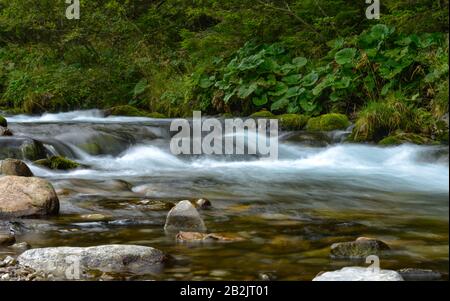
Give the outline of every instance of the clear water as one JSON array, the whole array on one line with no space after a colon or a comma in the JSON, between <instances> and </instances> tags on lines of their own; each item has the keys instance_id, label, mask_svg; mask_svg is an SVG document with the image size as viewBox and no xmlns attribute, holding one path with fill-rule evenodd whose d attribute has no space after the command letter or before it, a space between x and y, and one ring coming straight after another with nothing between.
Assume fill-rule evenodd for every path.
<instances>
[{"instance_id":1,"label":"clear water","mask_svg":"<svg viewBox=\"0 0 450 301\"><path fill-rule=\"evenodd\" d=\"M394 251L381 259L381 268L398 269L410 267L432 269L448 275L448 252L449 184L448 147L405 145L387 148L370 145L337 143L324 147L311 147L282 133L278 161L259 160L254 157L237 157L173 156L169 150L169 120L122 117L103 117L100 111L84 111L38 116L16 116L7 118L15 135L30 136L45 142L48 150L74 158L87 167L67 172L49 171L30 164L35 175L49 179L58 191L62 209L59 218L22 221L28 229L17 239L27 241L34 247L59 246L87 246L116 243L146 245L161 249L174 258L157 274L145 276L151 279L210 280L218 279L257 280L261 273L270 273L280 280L311 280L318 272L353 265L365 266L363 262L329 259L329 248L332 243L353 240L361 236L375 237L388 243ZM201 213L210 232L225 233L245 238L240 242L190 245L176 243L174 237L164 234L163 227L169 206L180 199L209 198L213 204L213 209ZM142 203L145 198L170 204L162 208ZM104 214L104 219L85 220L84 214ZM130 187L119 181L131 183Z\"/></svg>"}]
</instances>

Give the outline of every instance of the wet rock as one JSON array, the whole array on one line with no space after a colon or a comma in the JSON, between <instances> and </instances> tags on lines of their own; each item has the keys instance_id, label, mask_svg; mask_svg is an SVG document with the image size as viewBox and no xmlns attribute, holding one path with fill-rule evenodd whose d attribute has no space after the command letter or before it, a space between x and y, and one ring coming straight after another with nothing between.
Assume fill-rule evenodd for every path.
<instances>
[{"instance_id":1,"label":"wet rock","mask_svg":"<svg viewBox=\"0 0 450 301\"><path fill-rule=\"evenodd\" d=\"M26 137L0 137L0 159L11 158L24 160L25 159L33 161L46 158L47 154L47 151L42 143L36 140Z\"/></svg>"},{"instance_id":2,"label":"wet rock","mask_svg":"<svg viewBox=\"0 0 450 301\"><path fill-rule=\"evenodd\" d=\"M440 280L443 278L442 277L441 273L430 270L422 269L409 268L405 268L398 271L405 281L433 281Z\"/></svg>"},{"instance_id":3,"label":"wet rock","mask_svg":"<svg viewBox=\"0 0 450 301\"><path fill-rule=\"evenodd\" d=\"M86 215L81 215L80 218L87 221L103 221L112 219L112 216L105 215L101 214L84 214Z\"/></svg>"},{"instance_id":4,"label":"wet rock","mask_svg":"<svg viewBox=\"0 0 450 301\"><path fill-rule=\"evenodd\" d=\"M373 270L369 268L363 267L345 267L340 270L329 272L322 272L317 275L312 281L403 281L402 276L398 272L390 270Z\"/></svg>"},{"instance_id":5,"label":"wet rock","mask_svg":"<svg viewBox=\"0 0 450 301\"><path fill-rule=\"evenodd\" d=\"M195 203L198 209L199 208L205 210L211 208L212 206L211 202L207 199L201 198L202 199L198 199Z\"/></svg>"},{"instance_id":6,"label":"wet rock","mask_svg":"<svg viewBox=\"0 0 450 301\"><path fill-rule=\"evenodd\" d=\"M0 161L0 174L11 176L33 177L33 174L27 165L23 162L19 160L15 159L7 159Z\"/></svg>"},{"instance_id":7,"label":"wet rock","mask_svg":"<svg viewBox=\"0 0 450 301\"><path fill-rule=\"evenodd\" d=\"M370 238L360 237L356 241L348 242L336 243L331 246L331 256L335 258L365 258L370 255L380 255L384 251L390 249L388 245L382 241Z\"/></svg>"},{"instance_id":8,"label":"wet rock","mask_svg":"<svg viewBox=\"0 0 450 301\"><path fill-rule=\"evenodd\" d=\"M0 126L0 137L8 137L13 136L13 134L8 128Z\"/></svg>"},{"instance_id":9,"label":"wet rock","mask_svg":"<svg viewBox=\"0 0 450 301\"><path fill-rule=\"evenodd\" d=\"M306 146L317 147L323 147L328 146L332 142L329 136L322 132L306 131L296 131L298 132L294 132L290 133L283 138L287 140L288 141L297 142L301 144Z\"/></svg>"},{"instance_id":10,"label":"wet rock","mask_svg":"<svg viewBox=\"0 0 450 301\"><path fill-rule=\"evenodd\" d=\"M26 242L22 242L20 243L16 243L9 247L17 251L23 252L24 251L28 250L32 248L32 246Z\"/></svg>"},{"instance_id":11,"label":"wet rock","mask_svg":"<svg viewBox=\"0 0 450 301\"><path fill-rule=\"evenodd\" d=\"M167 211L171 209L175 206L175 204L171 202L155 200L141 200L138 204L138 205L144 207L140 210L159 211Z\"/></svg>"},{"instance_id":12,"label":"wet rock","mask_svg":"<svg viewBox=\"0 0 450 301\"><path fill-rule=\"evenodd\" d=\"M4 233L0 232L0 246L9 246L14 244L15 242L15 236L9 233Z\"/></svg>"},{"instance_id":13,"label":"wet rock","mask_svg":"<svg viewBox=\"0 0 450 301\"><path fill-rule=\"evenodd\" d=\"M195 232L206 232L206 227L203 220L195 207L194 207L189 200L185 200L180 202L174 207L170 210L167 216L165 225L164 229L168 232L190 231Z\"/></svg>"},{"instance_id":14,"label":"wet rock","mask_svg":"<svg viewBox=\"0 0 450 301\"><path fill-rule=\"evenodd\" d=\"M0 185L0 216L22 217L31 216L38 216L53 215L59 213L59 201L53 186L46 180L34 177L27 177L7 176L1 178Z\"/></svg>"},{"instance_id":15,"label":"wet rock","mask_svg":"<svg viewBox=\"0 0 450 301\"><path fill-rule=\"evenodd\" d=\"M93 271L99 271L105 273L118 273L149 274L159 269L161 264L166 261L166 257L163 252L150 247L131 245L106 245L86 248L70 247L65 247L34 249L26 251L20 255L17 259L20 266L28 267L39 272L51 274L58 278L67 279L69 275L74 280L86 278ZM72 273L78 269L80 271L79 275Z\"/></svg>"},{"instance_id":16,"label":"wet rock","mask_svg":"<svg viewBox=\"0 0 450 301\"><path fill-rule=\"evenodd\" d=\"M274 281L278 278L272 273L268 273L264 272L265 273L260 273L258 276L258 278L262 281Z\"/></svg>"},{"instance_id":17,"label":"wet rock","mask_svg":"<svg viewBox=\"0 0 450 301\"><path fill-rule=\"evenodd\" d=\"M214 241L221 242L231 242L242 241L243 239L239 237L224 236L224 235L213 233L208 234L196 232L186 232L180 231L176 236L176 240L179 242L216 242Z\"/></svg>"}]
</instances>

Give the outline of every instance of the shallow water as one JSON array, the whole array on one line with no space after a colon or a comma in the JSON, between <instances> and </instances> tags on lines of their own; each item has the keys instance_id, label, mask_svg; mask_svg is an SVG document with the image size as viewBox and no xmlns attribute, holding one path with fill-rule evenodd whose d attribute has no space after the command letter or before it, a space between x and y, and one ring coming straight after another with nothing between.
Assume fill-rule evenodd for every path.
<instances>
[{"instance_id":1,"label":"shallow water","mask_svg":"<svg viewBox=\"0 0 450 301\"><path fill-rule=\"evenodd\" d=\"M293 134L281 133L278 161L262 160L252 157L173 156L169 150L169 120L122 117L103 117L100 111L83 111L34 117L18 116L7 118L15 135L25 135L43 141L51 152L74 158L87 166L70 172L54 172L30 165L35 175L49 179L55 186L61 202L61 216L47 220L23 220L26 231L22 231L17 240L29 242L33 247L58 246L88 246L101 244L126 243L156 247L171 255L174 259L158 273L143 278L155 279L210 280L214 279L257 280L260 273L269 273L279 280L311 280L318 272L351 265L366 265L362 262L329 259L329 247L332 243L353 240L361 236L375 237L388 243L394 251L381 258L381 268L399 269L408 267L432 269L448 275L448 242L449 184L448 147L407 145L384 148L371 145L332 143L324 147L312 147L293 138ZM163 228L165 217L172 204L180 199L209 198L214 208L201 213L210 232L227 233L244 238L241 242L194 245L176 243L173 237L165 235ZM331 140L339 141L339 136L346 133L328 133ZM86 218L87 213L105 215ZM142 202L145 198L156 202Z\"/></svg>"}]
</instances>

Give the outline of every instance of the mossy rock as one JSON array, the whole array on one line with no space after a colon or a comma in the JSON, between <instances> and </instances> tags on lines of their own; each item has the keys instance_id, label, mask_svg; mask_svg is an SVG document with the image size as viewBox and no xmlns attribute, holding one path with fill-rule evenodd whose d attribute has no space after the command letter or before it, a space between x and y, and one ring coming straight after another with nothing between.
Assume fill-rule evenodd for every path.
<instances>
[{"instance_id":1,"label":"mossy rock","mask_svg":"<svg viewBox=\"0 0 450 301\"><path fill-rule=\"evenodd\" d=\"M448 131L446 132L439 137L439 139L442 144L449 145L449 133Z\"/></svg>"},{"instance_id":2,"label":"mossy rock","mask_svg":"<svg viewBox=\"0 0 450 301\"><path fill-rule=\"evenodd\" d=\"M221 116L221 117L226 119L230 119L234 117L232 113L223 113Z\"/></svg>"},{"instance_id":3,"label":"mossy rock","mask_svg":"<svg viewBox=\"0 0 450 301\"><path fill-rule=\"evenodd\" d=\"M3 116L0 116L0 126L6 128L8 124L7 123L6 117L5 119Z\"/></svg>"},{"instance_id":4,"label":"mossy rock","mask_svg":"<svg viewBox=\"0 0 450 301\"><path fill-rule=\"evenodd\" d=\"M149 113L143 110L142 110L130 105L124 105L122 106L117 106L109 109L105 111L106 115L120 116L137 117L162 118L168 118L165 115L157 112Z\"/></svg>"},{"instance_id":5,"label":"mossy rock","mask_svg":"<svg viewBox=\"0 0 450 301\"><path fill-rule=\"evenodd\" d=\"M154 113L148 113L146 116L150 118L162 119L167 118L167 116L163 114L156 112L152 112Z\"/></svg>"},{"instance_id":6,"label":"mossy rock","mask_svg":"<svg viewBox=\"0 0 450 301\"><path fill-rule=\"evenodd\" d=\"M53 157L46 159L39 160L34 162L34 164L46 167L47 168L57 170L68 170L77 168L81 165L78 163L63 157L59 156L53 156Z\"/></svg>"},{"instance_id":7,"label":"mossy rock","mask_svg":"<svg viewBox=\"0 0 450 301\"><path fill-rule=\"evenodd\" d=\"M47 153L44 146L41 142L33 140L31 142L27 142L22 145L21 150L23 158L25 159L32 160L30 161L38 160L45 157Z\"/></svg>"},{"instance_id":8,"label":"mossy rock","mask_svg":"<svg viewBox=\"0 0 450 301\"><path fill-rule=\"evenodd\" d=\"M145 117L148 113L144 111L137 108L133 106L128 105L124 105L122 106L117 106L106 110L106 115L121 116L140 117Z\"/></svg>"},{"instance_id":9,"label":"mossy rock","mask_svg":"<svg viewBox=\"0 0 450 301\"><path fill-rule=\"evenodd\" d=\"M342 130L347 128L350 124L347 116L342 114L332 113L328 114L322 115L318 117L310 118L307 123L307 129L313 131L325 131Z\"/></svg>"},{"instance_id":10,"label":"mossy rock","mask_svg":"<svg viewBox=\"0 0 450 301\"><path fill-rule=\"evenodd\" d=\"M269 111L264 110L262 111L261 111L254 113L251 115L249 116L252 118L271 118L275 117L275 115Z\"/></svg>"},{"instance_id":11,"label":"mossy rock","mask_svg":"<svg viewBox=\"0 0 450 301\"><path fill-rule=\"evenodd\" d=\"M395 133L385 138L378 142L379 145L388 146L399 145L407 143L422 145L433 144L433 140L432 140L428 138L417 134L409 133Z\"/></svg>"},{"instance_id":12,"label":"mossy rock","mask_svg":"<svg viewBox=\"0 0 450 301\"><path fill-rule=\"evenodd\" d=\"M381 255L385 251L391 250L387 244L382 241L370 238L361 237L354 241L348 242L336 243L331 246L331 258L365 258L371 255Z\"/></svg>"},{"instance_id":13,"label":"mossy rock","mask_svg":"<svg viewBox=\"0 0 450 301\"><path fill-rule=\"evenodd\" d=\"M304 128L307 123L309 119L307 116L298 114L286 114L282 115L279 115L275 117L279 120L280 126L281 130L300 130Z\"/></svg>"}]
</instances>

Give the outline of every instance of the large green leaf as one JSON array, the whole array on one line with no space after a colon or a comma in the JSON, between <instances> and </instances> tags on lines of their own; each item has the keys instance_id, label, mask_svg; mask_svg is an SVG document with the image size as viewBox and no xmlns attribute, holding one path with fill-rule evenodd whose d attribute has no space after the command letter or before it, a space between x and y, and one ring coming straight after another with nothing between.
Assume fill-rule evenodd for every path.
<instances>
[{"instance_id":1,"label":"large green leaf","mask_svg":"<svg viewBox=\"0 0 450 301\"><path fill-rule=\"evenodd\" d=\"M284 94L288 91L288 86L282 82L277 82L277 83L274 88L273 91L269 92L269 95L276 96L280 96Z\"/></svg>"},{"instance_id":2,"label":"large green leaf","mask_svg":"<svg viewBox=\"0 0 450 301\"><path fill-rule=\"evenodd\" d=\"M291 75L283 77L282 80L285 83L290 86L299 84L301 80L302 76L301 74L293 74L295 75Z\"/></svg>"},{"instance_id":3,"label":"large green leaf","mask_svg":"<svg viewBox=\"0 0 450 301\"><path fill-rule=\"evenodd\" d=\"M137 83L134 88L133 93L135 97L141 95L144 91L145 93L146 88L148 87L148 83L146 79L143 79Z\"/></svg>"},{"instance_id":4,"label":"large green leaf","mask_svg":"<svg viewBox=\"0 0 450 301\"><path fill-rule=\"evenodd\" d=\"M302 57L297 57L292 60L292 64L296 66L297 68L301 68L305 66L307 64L308 60L306 58Z\"/></svg>"},{"instance_id":5,"label":"large green leaf","mask_svg":"<svg viewBox=\"0 0 450 301\"><path fill-rule=\"evenodd\" d=\"M285 108L289 103L289 99L284 97L274 102L271 106L271 111L277 111Z\"/></svg>"},{"instance_id":6,"label":"large green leaf","mask_svg":"<svg viewBox=\"0 0 450 301\"><path fill-rule=\"evenodd\" d=\"M238 90L237 95L239 98L244 99L248 98L258 87L257 83L247 83L249 84L244 84L241 86L240 86Z\"/></svg>"},{"instance_id":7,"label":"large green leaf","mask_svg":"<svg viewBox=\"0 0 450 301\"><path fill-rule=\"evenodd\" d=\"M335 58L336 62L341 65L352 63L355 58L357 51L357 49L353 48L345 48L336 53Z\"/></svg>"},{"instance_id":8,"label":"large green leaf","mask_svg":"<svg viewBox=\"0 0 450 301\"><path fill-rule=\"evenodd\" d=\"M311 72L302 79L301 82L303 86L308 87L312 86L316 83L319 78L318 74L315 72Z\"/></svg>"},{"instance_id":9,"label":"large green leaf","mask_svg":"<svg viewBox=\"0 0 450 301\"><path fill-rule=\"evenodd\" d=\"M254 97L253 96L252 101L255 106L260 106L264 105L268 102L268 98L267 95L264 95L260 97Z\"/></svg>"}]
</instances>

